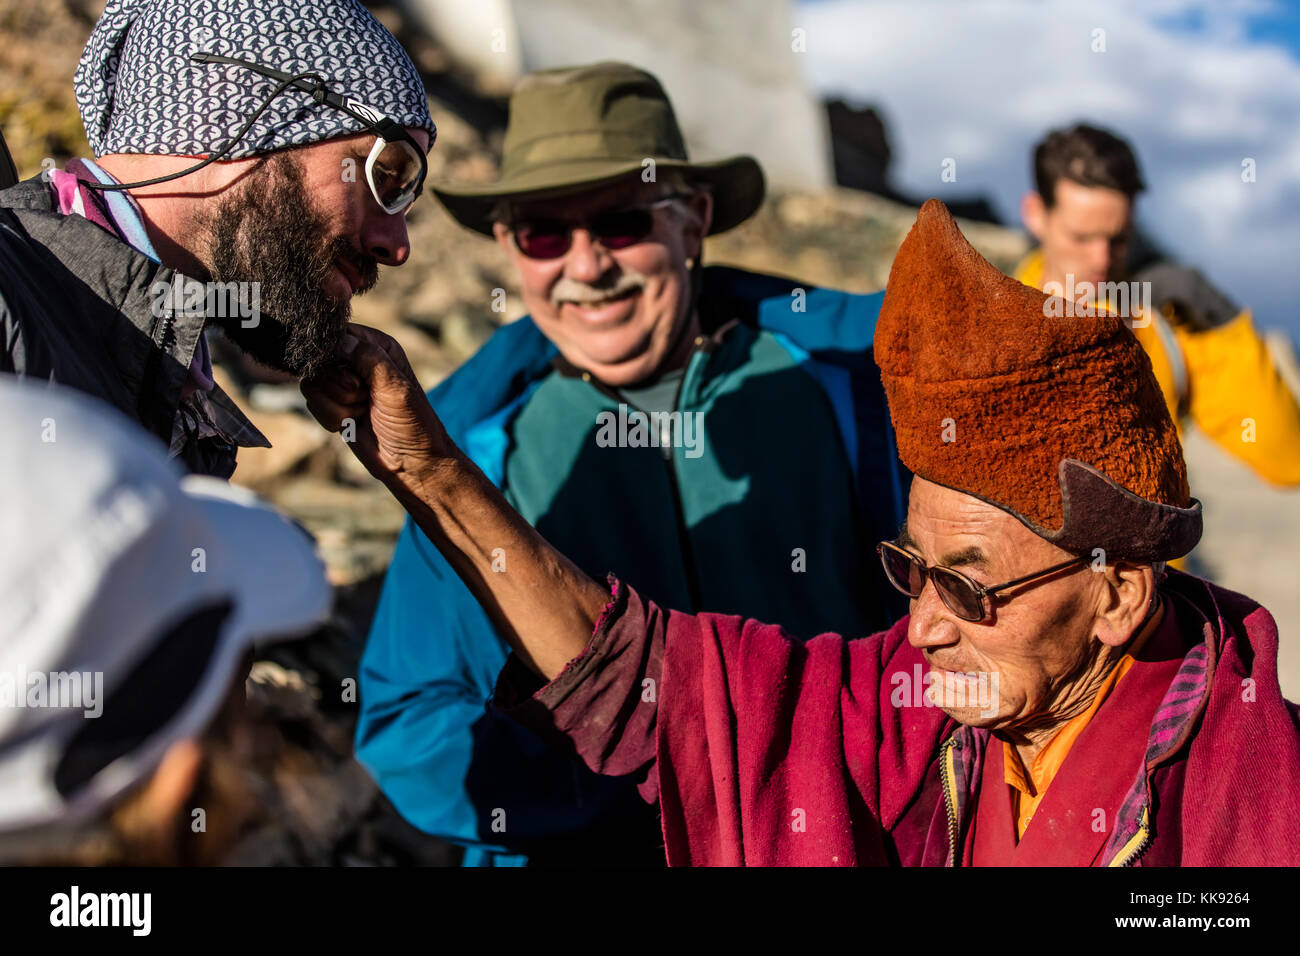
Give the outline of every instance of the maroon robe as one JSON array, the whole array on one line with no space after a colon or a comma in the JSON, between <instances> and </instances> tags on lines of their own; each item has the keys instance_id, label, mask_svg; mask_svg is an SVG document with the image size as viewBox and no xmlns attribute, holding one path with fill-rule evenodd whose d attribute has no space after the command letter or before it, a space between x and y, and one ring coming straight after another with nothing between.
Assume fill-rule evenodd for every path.
<instances>
[{"instance_id":1,"label":"maroon robe","mask_svg":"<svg viewBox=\"0 0 1300 956\"><path fill-rule=\"evenodd\" d=\"M672 865L941 865L969 861L982 780L1000 769L1000 743L987 731L962 727L906 689L925 660L906 640L906 618L887 632L852 641L828 634L802 644L778 628L731 616L665 612L616 582L613 598L585 651L530 699L519 694L519 660L508 661L497 690L497 704L604 774L642 774L641 794L660 803L668 862ZM1276 671L1277 634L1271 615L1247 598L1173 571L1161 588L1173 612L1169 632L1178 666L1149 718L1127 712L1110 722L1105 703L1075 745L1092 734L1077 763L1100 777L1084 808L1047 795L1040 810L1079 829L1101 799L1120 806L1106 814L1103 847L1082 833L1060 852L1032 846L1034 862L1203 865L1300 864L1300 737L1296 706L1282 699ZM1139 734L1145 723L1145 747L1129 748L1115 733ZM1153 695L1140 692L1136 707L1144 709ZM1100 760L1109 748L1123 750L1122 757ZM1157 666L1147 679L1164 680Z\"/></svg>"},{"instance_id":2,"label":"maroon robe","mask_svg":"<svg viewBox=\"0 0 1300 956\"><path fill-rule=\"evenodd\" d=\"M1140 766L1147 746L1147 736L1158 707L1181 665L1184 654L1176 610L1169 606L1162 621L1072 745L1023 834L1018 840L1012 806L1012 788L1005 782L1004 745L998 740L991 741L984 759L969 859L976 866L1087 866L1099 863L1111 832L1111 822L1119 815L1132 782L1128 775L1112 772L1117 768Z\"/></svg>"}]
</instances>

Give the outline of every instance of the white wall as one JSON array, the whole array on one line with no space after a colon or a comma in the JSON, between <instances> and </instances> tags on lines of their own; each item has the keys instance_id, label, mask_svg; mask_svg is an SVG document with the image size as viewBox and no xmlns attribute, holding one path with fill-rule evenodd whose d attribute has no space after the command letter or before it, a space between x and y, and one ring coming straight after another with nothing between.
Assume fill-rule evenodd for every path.
<instances>
[{"instance_id":1,"label":"white wall","mask_svg":"<svg viewBox=\"0 0 1300 956\"><path fill-rule=\"evenodd\" d=\"M515 77L529 70L617 59L648 69L660 79L672 100L693 159L714 159L737 153L750 153L759 159L771 183L817 189L832 183L829 136L823 109L808 88L792 45L792 18L789 0L453 0L404 0L413 13L453 55L473 68L496 75L513 69ZM492 49L493 36L511 45L504 52Z\"/></svg>"}]
</instances>

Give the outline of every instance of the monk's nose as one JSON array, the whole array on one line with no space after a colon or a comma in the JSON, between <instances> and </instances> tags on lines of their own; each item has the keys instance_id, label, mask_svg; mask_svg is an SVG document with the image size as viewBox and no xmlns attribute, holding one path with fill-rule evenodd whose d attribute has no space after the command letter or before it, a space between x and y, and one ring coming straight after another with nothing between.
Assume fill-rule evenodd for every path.
<instances>
[{"instance_id":1,"label":"monk's nose","mask_svg":"<svg viewBox=\"0 0 1300 956\"><path fill-rule=\"evenodd\" d=\"M954 644L961 638L952 613L943 603L931 582L927 581L921 595L911 601L908 634L909 643L917 649L934 648Z\"/></svg>"}]
</instances>

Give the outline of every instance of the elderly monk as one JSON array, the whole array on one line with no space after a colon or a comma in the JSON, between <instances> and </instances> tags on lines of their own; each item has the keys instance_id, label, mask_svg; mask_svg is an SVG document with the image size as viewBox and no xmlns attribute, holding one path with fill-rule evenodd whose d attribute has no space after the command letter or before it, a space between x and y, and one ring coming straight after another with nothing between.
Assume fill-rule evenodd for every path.
<instances>
[{"instance_id":1,"label":"elderly monk","mask_svg":"<svg viewBox=\"0 0 1300 956\"><path fill-rule=\"evenodd\" d=\"M1276 674L1277 633L1272 617L1250 599L1163 566L1192 547L1201 533L1200 504L1189 497L1179 441L1145 354L1120 319L1057 320L1044 294L1001 275L969 246L940 202L927 202L892 266L875 347L904 461L916 474L899 539L880 545L886 574L911 600L910 615L887 632L852 641L828 633L803 644L777 627L723 615L688 615L659 608L617 578L607 587L588 579L511 511L493 486L448 440L394 342L357 326L348 345L352 370L306 387L313 410L327 427L357 418L356 454L394 492L482 602L515 649L497 685L497 705L570 748L599 773L640 774L642 796L659 802L670 864L1181 865L1300 863L1300 740L1296 707L1282 698ZM492 548L510 553L509 574L491 573ZM527 667L550 681L529 697Z\"/></svg>"}]
</instances>

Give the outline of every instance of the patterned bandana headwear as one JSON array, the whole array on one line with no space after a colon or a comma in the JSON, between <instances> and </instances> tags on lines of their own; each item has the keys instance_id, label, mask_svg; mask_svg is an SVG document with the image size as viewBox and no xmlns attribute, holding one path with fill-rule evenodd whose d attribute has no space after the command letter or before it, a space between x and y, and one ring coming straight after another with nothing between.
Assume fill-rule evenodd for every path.
<instances>
[{"instance_id":1,"label":"patterned bandana headwear","mask_svg":"<svg viewBox=\"0 0 1300 956\"><path fill-rule=\"evenodd\" d=\"M89 38L75 76L75 91L89 143L95 155L126 153L201 156L217 152L277 87L276 81L237 66L191 63L189 55L201 51L251 60L287 73L317 72L331 88L376 109L402 126L428 130L431 144L436 133L420 76L398 41L356 0L110 0ZM328 105L314 103L306 92L290 89L278 96L225 159L240 159L362 132L362 122Z\"/></svg>"}]
</instances>

